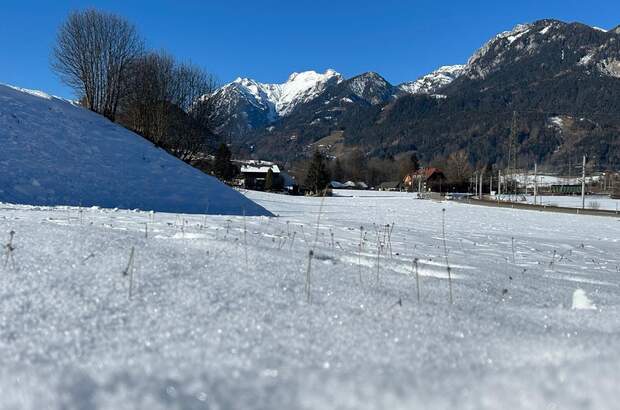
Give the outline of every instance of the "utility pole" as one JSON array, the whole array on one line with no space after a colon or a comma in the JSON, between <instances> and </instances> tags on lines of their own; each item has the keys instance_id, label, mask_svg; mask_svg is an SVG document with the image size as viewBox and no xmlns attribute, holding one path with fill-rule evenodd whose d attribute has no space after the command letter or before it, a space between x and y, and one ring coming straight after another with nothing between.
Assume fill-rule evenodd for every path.
<instances>
[{"instance_id":1,"label":"utility pole","mask_svg":"<svg viewBox=\"0 0 620 410\"><path fill-rule=\"evenodd\" d=\"M524 183L525 195L526 197L528 194L529 175L529 169L530 168L526 167L525 174L521 175L524 179Z\"/></svg>"},{"instance_id":2,"label":"utility pole","mask_svg":"<svg viewBox=\"0 0 620 410\"><path fill-rule=\"evenodd\" d=\"M501 190L502 186L501 181L501 170L498 170L498 195L497 193L498 201L501 196Z\"/></svg>"},{"instance_id":3,"label":"utility pole","mask_svg":"<svg viewBox=\"0 0 620 410\"><path fill-rule=\"evenodd\" d=\"M537 164L535 161L534 166L534 174L533 187L534 203L536 206L537 202L538 187L537 176Z\"/></svg>"},{"instance_id":4,"label":"utility pole","mask_svg":"<svg viewBox=\"0 0 620 410\"><path fill-rule=\"evenodd\" d=\"M478 173L477 170L474 174L474 196L478 196Z\"/></svg>"},{"instance_id":5,"label":"utility pole","mask_svg":"<svg viewBox=\"0 0 620 410\"><path fill-rule=\"evenodd\" d=\"M585 209L585 183L586 163L586 157L585 155L583 156L582 171L582 209Z\"/></svg>"},{"instance_id":6,"label":"utility pole","mask_svg":"<svg viewBox=\"0 0 620 410\"><path fill-rule=\"evenodd\" d=\"M511 181L514 186L512 192L512 193L517 194L517 184L515 173L516 175L517 161L517 114L516 109L513 114L510 137L509 139L508 160L508 180ZM507 193L511 190L507 187L506 191ZM508 187L510 185L505 185Z\"/></svg>"},{"instance_id":7,"label":"utility pole","mask_svg":"<svg viewBox=\"0 0 620 410\"><path fill-rule=\"evenodd\" d=\"M489 179L490 184L489 189L489 195L492 195L493 181L493 173L491 172Z\"/></svg>"}]
</instances>

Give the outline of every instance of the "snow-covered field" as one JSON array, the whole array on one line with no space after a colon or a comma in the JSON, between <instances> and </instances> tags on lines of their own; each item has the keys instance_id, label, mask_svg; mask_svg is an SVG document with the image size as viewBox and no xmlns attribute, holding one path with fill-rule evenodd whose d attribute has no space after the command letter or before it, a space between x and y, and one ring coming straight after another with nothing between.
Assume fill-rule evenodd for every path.
<instances>
[{"instance_id":1,"label":"snow-covered field","mask_svg":"<svg viewBox=\"0 0 620 410\"><path fill-rule=\"evenodd\" d=\"M3 245L14 230L13 250L0 261L0 409L172 409L499 409L616 409L620 380L620 221L614 218L544 213L415 200L409 194L353 192L360 197L307 198L255 193L246 195L280 217L225 217L69 208L37 208L2 204L0 211L0 238ZM445 208L445 241L451 272L454 303L450 304L441 220ZM135 250L132 297L128 298L130 275L124 276L132 246ZM305 289L309 249L315 250L310 273L310 304ZM417 258L421 301L418 301L413 259Z\"/></svg>"},{"instance_id":2,"label":"snow-covered field","mask_svg":"<svg viewBox=\"0 0 620 410\"><path fill-rule=\"evenodd\" d=\"M542 205L566 207L571 208L582 208L582 200L581 196L539 196L537 199L537 203ZM599 209L616 211L620 211L620 200L612 199L608 196L600 195L589 195L585 197L585 205L586 209ZM533 204L534 202L534 196L529 195L525 197L528 203Z\"/></svg>"}]
</instances>

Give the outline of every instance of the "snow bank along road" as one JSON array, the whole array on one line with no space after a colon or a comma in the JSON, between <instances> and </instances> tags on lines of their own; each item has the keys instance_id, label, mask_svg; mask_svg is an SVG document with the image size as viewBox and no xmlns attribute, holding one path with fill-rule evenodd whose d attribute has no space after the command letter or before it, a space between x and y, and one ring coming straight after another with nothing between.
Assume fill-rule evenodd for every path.
<instances>
[{"instance_id":1,"label":"snow bank along road","mask_svg":"<svg viewBox=\"0 0 620 410\"><path fill-rule=\"evenodd\" d=\"M620 382L620 221L608 218L543 213L416 200L406 194L363 193L364 197L307 198L248 193L250 198L281 217L225 217L69 208L37 208L3 204L0 210L0 238L7 245L10 231L15 231L10 253L4 246L0 268L0 408L282 409L286 408L337 409L616 408ZM445 241L451 271L454 302L451 306L442 232L442 208L445 212ZM309 295L305 292L309 249L315 250L310 272ZM414 257L419 273L420 301L417 297ZM133 264L129 263L131 248L135 249ZM128 297L131 276L132 298Z\"/></svg>"}]
</instances>

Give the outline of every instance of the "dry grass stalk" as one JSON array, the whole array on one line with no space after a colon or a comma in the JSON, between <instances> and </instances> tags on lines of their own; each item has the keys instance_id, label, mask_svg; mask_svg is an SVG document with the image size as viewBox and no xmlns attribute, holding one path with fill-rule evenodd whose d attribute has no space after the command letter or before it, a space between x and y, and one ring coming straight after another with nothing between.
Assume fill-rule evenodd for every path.
<instances>
[{"instance_id":1,"label":"dry grass stalk","mask_svg":"<svg viewBox=\"0 0 620 410\"><path fill-rule=\"evenodd\" d=\"M16 248L15 247L13 243L13 240L15 235L15 231L10 231L9 235L9 239L8 243L3 246L5 249L5 257L4 268L6 268L10 260L12 268L15 268L15 263L14 256L13 254Z\"/></svg>"},{"instance_id":2,"label":"dry grass stalk","mask_svg":"<svg viewBox=\"0 0 620 410\"><path fill-rule=\"evenodd\" d=\"M308 262L306 274L305 291L306 296L306 300L308 304L311 303L311 272L312 260L314 256L314 252L313 250L309 250L308 258Z\"/></svg>"},{"instance_id":3,"label":"dry grass stalk","mask_svg":"<svg viewBox=\"0 0 620 410\"><path fill-rule=\"evenodd\" d=\"M416 256L413 261L414 269L415 272L416 286L417 299L418 303L419 303L421 299L420 288L419 275L418 264L419 260Z\"/></svg>"},{"instance_id":4,"label":"dry grass stalk","mask_svg":"<svg viewBox=\"0 0 620 410\"><path fill-rule=\"evenodd\" d=\"M243 213L243 228L244 248L245 260L246 266L246 270L249 266L248 261L247 240L247 230L246 213L244 208Z\"/></svg>"},{"instance_id":5,"label":"dry grass stalk","mask_svg":"<svg viewBox=\"0 0 620 410\"><path fill-rule=\"evenodd\" d=\"M131 249L129 258L127 266L123 272L123 276L129 276L129 286L128 295L129 299L131 299L133 292L133 283L134 269L134 265L135 247L132 247Z\"/></svg>"},{"instance_id":6,"label":"dry grass stalk","mask_svg":"<svg viewBox=\"0 0 620 410\"><path fill-rule=\"evenodd\" d=\"M451 269L449 263L445 231L445 216L446 210L444 207L442 210L442 234L444 253L448 277L449 287L449 299L451 305L453 302L452 281L451 276Z\"/></svg>"}]
</instances>

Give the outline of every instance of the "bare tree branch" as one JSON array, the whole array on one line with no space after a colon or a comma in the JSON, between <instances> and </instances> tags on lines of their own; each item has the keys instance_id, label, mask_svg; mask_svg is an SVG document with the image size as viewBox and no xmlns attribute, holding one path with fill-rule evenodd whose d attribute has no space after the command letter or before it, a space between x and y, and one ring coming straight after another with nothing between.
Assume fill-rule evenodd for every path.
<instances>
[{"instance_id":1,"label":"bare tree branch","mask_svg":"<svg viewBox=\"0 0 620 410\"><path fill-rule=\"evenodd\" d=\"M134 26L119 16L91 9L71 13L58 31L56 44L52 52L52 69L59 74L62 81L74 89L86 107L105 116L114 122L123 90L123 85L130 63L142 53L143 44Z\"/></svg>"}]
</instances>

